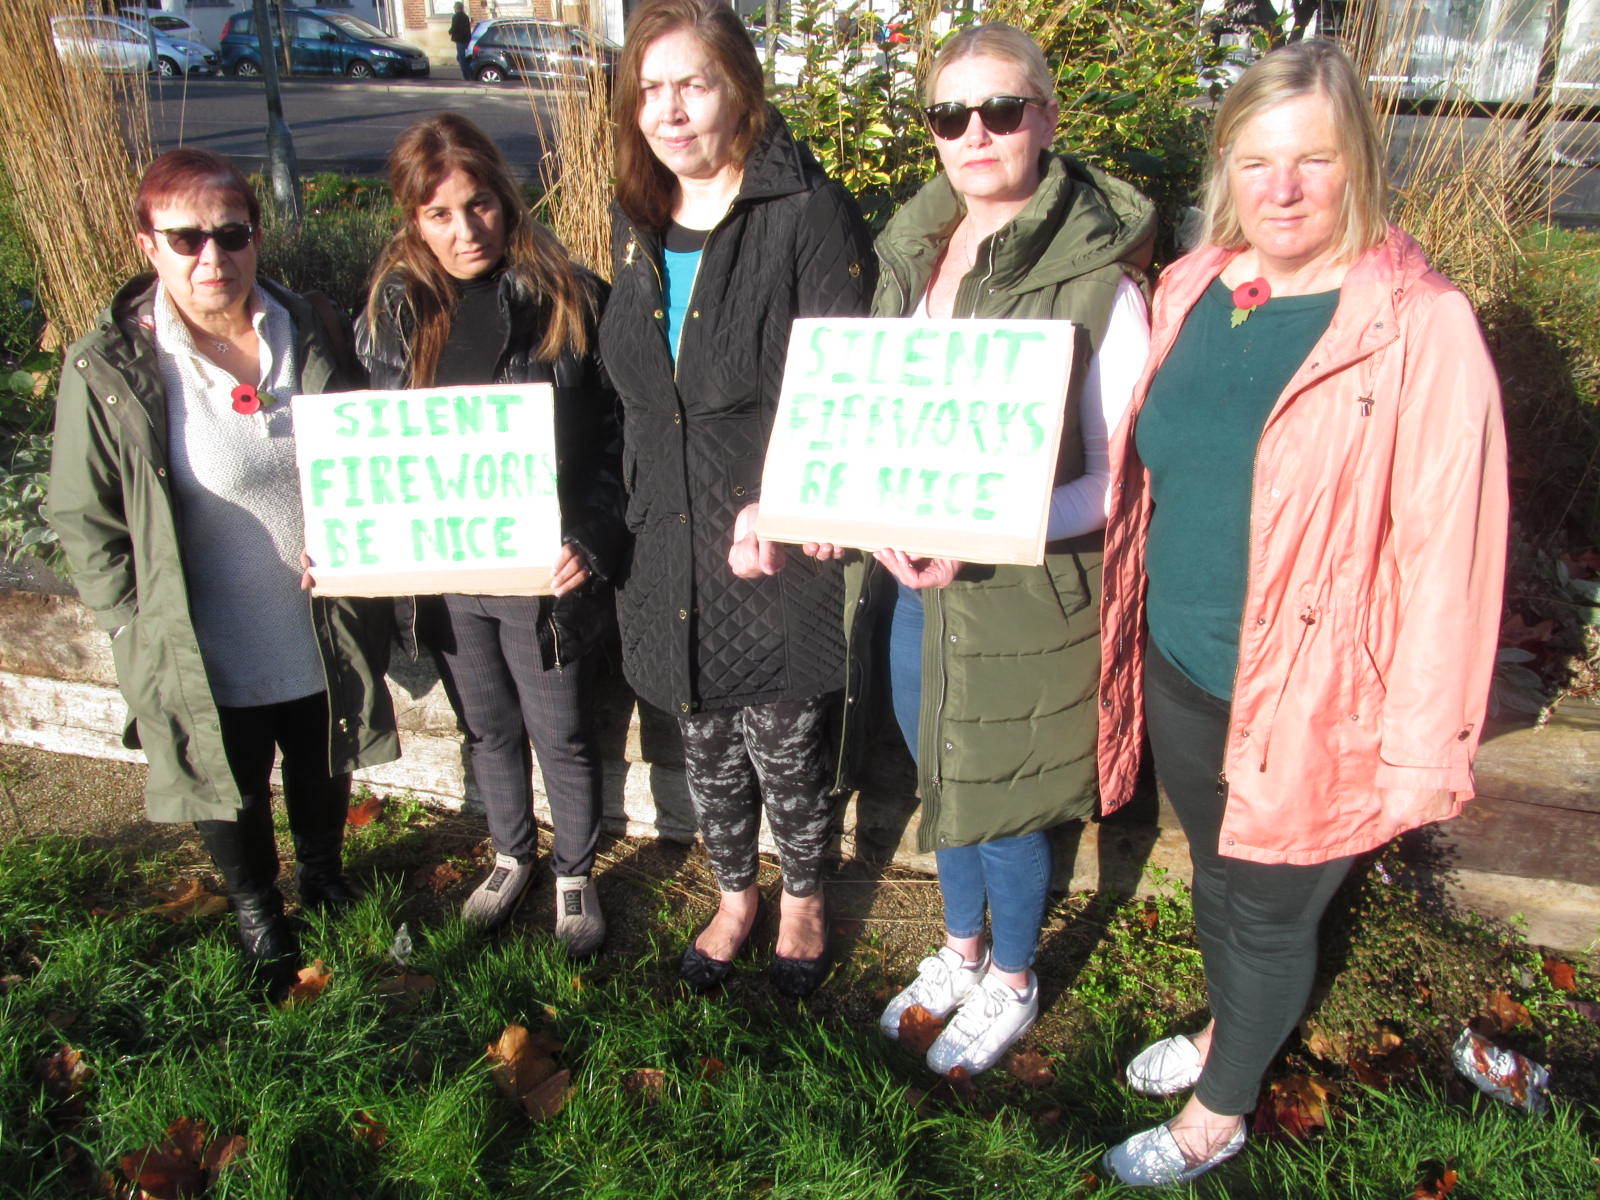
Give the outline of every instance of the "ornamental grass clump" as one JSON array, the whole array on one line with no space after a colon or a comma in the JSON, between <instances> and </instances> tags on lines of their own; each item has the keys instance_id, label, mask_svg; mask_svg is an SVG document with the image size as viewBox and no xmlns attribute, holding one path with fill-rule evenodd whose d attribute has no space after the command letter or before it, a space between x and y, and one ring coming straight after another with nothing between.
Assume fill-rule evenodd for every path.
<instances>
[{"instance_id":1,"label":"ornamental grass clump","mask_svg":"<svg viewBox=\"0 0 1600 1200\"><path fill-rule=\"evenodd\" d=\"M0 162L15 197L15 210L37 267L39 296L56 341L68 342L87 330L111 293L141 266L133 236L130 202L139 174L152 155L149 112L144 73L108 74L84 59L59 57L51 34L50 17L79 11L64 0L0 0L0 125L6 132L0 143Z\"/></svg>"},{"instance_id":2,"label":"ornamental grass clump","mask_svg":"<svg viewBox=\"0 0 1600 1200\"><path fill-rule=\"evenodd\" d=\"M610 227L608 204L613 192L613 146L610 113L610 84L598 54L586 54L580 59L563 59L563 76L550 95L535 91L531 79L523 78L529 106L543 149L538 174L545 188L542 217L578 263L607 279L610 275ZM597 29L590 27L589 32L596 45L602 40Z\"/></svg>"}]
</instances>

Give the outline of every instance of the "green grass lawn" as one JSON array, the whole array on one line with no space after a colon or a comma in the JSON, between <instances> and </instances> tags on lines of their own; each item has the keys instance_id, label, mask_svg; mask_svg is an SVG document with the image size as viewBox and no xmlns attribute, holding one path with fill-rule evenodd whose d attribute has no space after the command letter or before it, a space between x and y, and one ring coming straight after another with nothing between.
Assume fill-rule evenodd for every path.
<instances>
[{"instance_id":1,"label":"green grass lawn","mask_svg":"<svg viewBox=\"0 0 1600 1200\"><path fill-rule=\"evenodd\" d=\"M1100 935L1069 990L1054 994L1028 1058L958 1091L935 1083L916 1058L879 1037L869 1018L891 976L912 968L879 960L868 935L811 1009L781 1003L747 961L724 996L691 998L675 982L673 957L697 919L663 881L634 912L638 927L592 965L575 967L541 930L482 936L450 916L429 917L383 854L405 831L390 817L358 832L351 857L372 891L345 922L309 924L305 949L333 972L320 998L275 1008L240 993L228 916L169 921L141 910L172 868L55 837L9 842L0 859L0 1196L47 1198L111 1194L123 1157L157 1145L179 1118L205 1121L213 1140L240 1134L247 1145L204 1194L256 1198L686 1197L711 1198L1108 1197L1130 1194L1094 1176L1104 1146L1174 1111L1123 1091L1114 1072L1134 1046L1195 1009L1199 978L1181 889L1098 914ZM1377 880L1358 888L1332 936L1341 968L1319 1003L1324 1030L1355 1029L1379 1016L1405 1033L1421 1065L1371 1089L1325 1065L1339 1093L1320 1135L1260 1141L1183 1195L1244 1198L1327 1197L1401 1200L1453 1169L1451 1200L1594 1200L1600 1180L1595 1083L1561 1079L1562 1062L1594 1064L1595 1027L1538 974L1537 957L1482 929L1443 925ZM1557 1095L1551 1115L1531 1119L1474 1093L1439 1066L1429 1029L1460 1029L1451 1007L1503 980L1529 1007L1540 1053L1557 1056ZM554 1062L570 1071L571 1093L555 1116L532 1118L497 1089L484 1048L514 1023L560 1043ZM396 974L388 950L401 918L413 922L412 973L433 976L432 989L386 997L381 981ZM41 1066L66 1045L83 1055L82 1089L41 1079ZM1425 961L1453 942L1462 953L1430 975ZM1282 1069L1293 1073L1311 1061L1302 1047ZM1079 899L1057 911L1080 917L1094 909Z\"/></svg>"}]
</instances>

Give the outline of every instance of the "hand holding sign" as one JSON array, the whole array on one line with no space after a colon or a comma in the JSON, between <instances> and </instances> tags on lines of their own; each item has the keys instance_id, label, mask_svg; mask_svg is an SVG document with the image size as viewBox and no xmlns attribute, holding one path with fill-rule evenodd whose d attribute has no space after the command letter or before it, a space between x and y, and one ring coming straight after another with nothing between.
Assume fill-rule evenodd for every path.
<instances>
[{"instance_id":1,"label":"hand holding sign","mask_svg":"<svg viewBox=\"0 0 1600 1200\"><path fill-rule=\"evenodd\" d=\"M759 503L752 503L741 510L736 518L729 555L729 565L734 574L741 579L756 579L776 574L784 565L782 544L758 537L755 530L759 509Z\"/></svg>"},{"instance_id":2,"label":"hand holding sign","mask_svg":"<svg viewBox=\"0 0 1600 1200\"><path fill-rule=\"evenodd\" d=\"M1064 321L816 318L797 321L793 327L779 407L765 461L757 533L759 538L807 544L825 559L840 545L870 550L897 546L907 557L994 563L1040 563L1079 327Z\"/></svg>"}]
</instances>

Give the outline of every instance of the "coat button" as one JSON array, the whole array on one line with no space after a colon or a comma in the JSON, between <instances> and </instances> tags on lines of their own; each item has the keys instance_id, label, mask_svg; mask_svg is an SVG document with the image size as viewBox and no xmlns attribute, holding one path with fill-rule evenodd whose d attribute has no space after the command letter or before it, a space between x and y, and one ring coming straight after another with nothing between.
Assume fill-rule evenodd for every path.
<instances>
[{"instance_id":1,"label":"coat button","mask_svg":"<svg viewBox=\"0 0 1600 1200\"><path fill-rule=\"evenodd\" d=\"M954 747L952 742L946 741L944 744L944 748L947 750L953 751Z\"/></svg>"},{"instance_id":2,"label":"coat button","mask_svg":"<svg viewBox=\"0 0 1600 1200\"><path fill-rule=\"evenodd\" d=\"M166 468L157 468L157 473L159 477L165 478L167 474Z\"/></svg>"},{"instance_id":3,"label":"coat button","mask_svg":"<svg viewBox=\"0 0 1600 1200\"><path fill-rule=\"evenodd\" d=\"M683 513L678 514L680 523L687 523L688 519L687 514Z\"/></svg>"},{"instance_id":4,"label":"coat button","mask_svg":"<svg viewBox=\"0 0 1600 1200\"><path fill-rule=\"evenodd\" d=\"M701 315L699 310L695 309L690 314L692 319L698 319Z\"/></svg>"},{"instance_id":5,"label":"coat button","mask_svg":"<svg viewBox=\"0 0 1600 1200\"><path fill-rule=\"evenodd\" d=\"M114 394L108 396L106 402L109 405L115 405L118 401L119 398Z\"/></svg>"},{"instance_id":6,"label":"coat button","mask_svg":"<svg viewBox=\"0 0 1600 1200\"><path fill-rule=\"evenodd\" d=\"M675 413L673 417L673 422L676 426L682 424L682 413Z\"/></svg>"},{"instance_id":7,"label":"coat button","mask_svg":"<svg viewBox=\"0 0 1600 1200\"><path fill-rule=\"evenodd\" d=\"M664 315L663 310L658 308L653 313L653 317L658 320L662 319Z\"/></svg>"},{"instance_id":8,"label":"coat button","mask_svg":"<svg viewBox=\"0 0 1600 1200\"><path fill-rule=\"evenodd\" d=\"M861 274L861 265L857 262L852 262L846 270L851 278L858 278Z\"/></svg>"},{"instance_id":9,"label":"coat button","mask_svg":"<svg viewBox=\"0 0 1600 1200\"><path fill-rule=\"evenodd\" d=\"M958 640L957 635L951 634L948 639L952 643L956 643Z\"/></svg>"},{"instance_id":10,"label":"coat button","mask_svg":"<svg viewBox=\"0 0 1600 1200\"><path fill-rule=\"evenodd\" d=\"M340 732L347 733L350 727L350 719L341 716L338 721L338 727Z\"/></svg>"},{"instance_id":11,"label":"coat button","mask_svg":"<svg viewBox=\"0 0 1600 1200\"><path fill-rule=\"evenodd\" d=\"M86 358L81 358L75 361L76 368L82 369L86 368L88 364Z\"/></svg>"},{"instance_id":12,"label":"coat button","mask_svg":"<svg viewBox=\"0 0 1600 1200\"><path fill-rule=\"evenodd\" d=\"M733 489L733 494L738 497L742 497L745 493L746 489L743 485L736 485Z\"/></svg>"},{"instance_id":13,"label":"coat button","mask_svg":"<svg viewBox=\"0 0 1600 1200\"><path fill-rule=\"evenodd\" d=\"M688 616L688 611L684 609L680 609L678 612L678 618L681 620L687 620Z\"/></svg>"},{"instance_id":14,"label":"coat button","mask_svg":"<svg viewBox=\"0 0 1600 1200\"><path fill-rule=\"evenodd\" d=\"M1259 627L1264 626L1267 622L1266 618L1262 617L1258 617L1255 624Z\"/></svg>"},{"instance_id":15,"label":"coat button","mask_svg":"<svg viewBox=\"0 0 1600 1200\"><path fill-rule=\"evenodd\" d=\"M1235 840L1231 838L1225 839L1225 844L1230 847L1235 844Z\"/></svg>"},{"instance_id":16,"label":"coat button","mask_svg":"<svg viewBox=\"0 0 1600 1200\"><path fill-rule=\"evenodd\" d=\"M686 713L690 712L691 705L686 702L682 702L679 706L681 712Z\"/></svg>"},{"instance_id":17,"label":"coat button","mask_svg":"<svg viewBox=\"0 0 1600 1200\"><path fill-rule=\"evenodd\" d=\"M1110 698L1102 698L1100 702L1101 708L1109 710L1112 705L1112 702Z\"/></svg>"}]
</instances>

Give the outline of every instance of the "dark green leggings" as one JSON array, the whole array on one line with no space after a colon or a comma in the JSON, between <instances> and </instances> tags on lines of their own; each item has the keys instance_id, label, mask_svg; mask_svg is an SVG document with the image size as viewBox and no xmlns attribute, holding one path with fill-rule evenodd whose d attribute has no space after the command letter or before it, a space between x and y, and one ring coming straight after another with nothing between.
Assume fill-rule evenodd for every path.
<instances>
[{"instance_id":1,"label":"dark green leggings","mask_svg":"<svg viewBox=\"0 0 1600 1200\"><path fill-rule=\"evenodd\" d=\"M1144 681L1145 710L1158 781L1174 807L1188 839L1193 867L1193 905L1197 937L1203 957L1209 1006L1217 1027L1195 1094L1208 1109L1225 1116L1252 1112L1266 1069L1303 1014L1315 974L1318 924L1354 859L1348 856L1312 866L1257 863L1223 856L1217 851L1225 801L1219 791L1230 704L1200 689L1150 645L1148 649ZM1309 794L1289 802L1316 803Z\"/></svg>"}]
</instances>

